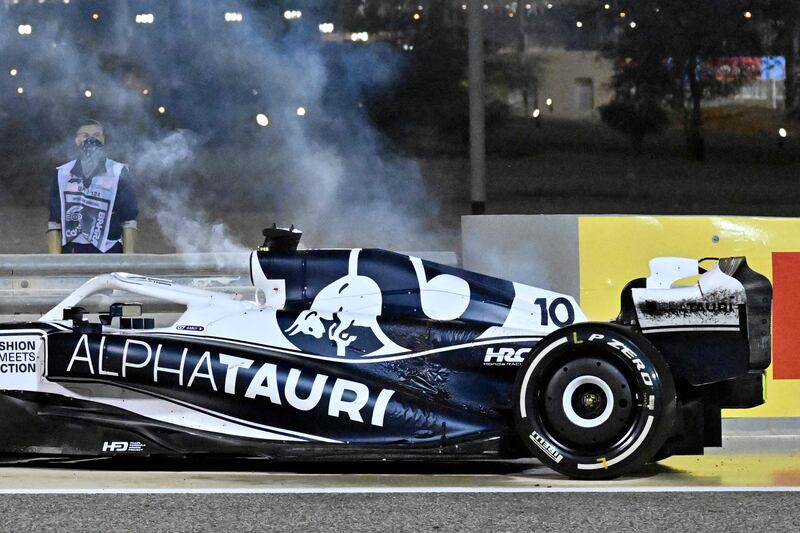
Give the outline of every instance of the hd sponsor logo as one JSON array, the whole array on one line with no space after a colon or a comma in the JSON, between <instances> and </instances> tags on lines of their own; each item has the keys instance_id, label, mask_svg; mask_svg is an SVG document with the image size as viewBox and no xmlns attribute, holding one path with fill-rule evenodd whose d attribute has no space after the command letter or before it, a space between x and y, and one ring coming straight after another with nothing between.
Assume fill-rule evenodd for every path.
<instances>
[{"instance_id":1,"label":"hd sponsor logo","mask_svg":"<svg viewBox=\"0 0 800 533\"><path fill-rule=\"evenodd\" d=\"M507 347L499 348L489 347L486 352L484 359L484 366L519 366L524 360L524 356L531 352L533 348L524 348L516 349Z\"/></svg>"},{"instance_id":2,"label":"hd sponsor logo","mask_svg":"<svg viewBox=\"0 0 800 533\"><path fill-rule=\"evenodd\" d=\"M38 335L0 335L0 389L9 390L35 390L38 378L37 365L37 358L42 341L42 337Z\"/></svg>"},{"instance_id":3,"label":"hd sponsor logo","mask_svg":"<svg viewBox=\"0 0 800 533\"><path fill-rule=\"evenodd\" d=\"M86 333L62 357L53 349L48 361L48 379L85 378L134 383L149 387L154 386L179 393L189 388L194 395L230 395L243 398L240 403L243 407L248 400L254 400L255 411L263 411L262 405L287 406L297 412L313 411L335 418L348 418L352 421L382 428L388 404L395 391L388 389L375 390L364 383L299 369L284 363L276 364L199 348L189 348L152 343L136 339L121 339L105 336L91 339Z\"/></svg>"},{"instance_id":4,"label":"hd sponsor logo","mask_svg":"<svg viewBox=\"0 0 800 533\"><path fill-rule=\"evenodd\" d=\"M104 441L102 448L102 452L143 452L146 446L144 443L136 441L135 442L125 441Z\"/></svg>"}]
</instances>

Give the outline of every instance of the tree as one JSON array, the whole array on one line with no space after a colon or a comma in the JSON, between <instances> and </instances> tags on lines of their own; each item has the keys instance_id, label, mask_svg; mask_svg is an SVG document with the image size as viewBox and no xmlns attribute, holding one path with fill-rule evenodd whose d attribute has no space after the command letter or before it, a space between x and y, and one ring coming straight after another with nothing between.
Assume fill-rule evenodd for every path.
<instances>
[{"instance_id":1,"label":"tree","mask_svg":"<svg viewBox=\"0 0 800 533\"><path fill-rule=\"evenodd\" d=\"M702 126L702 104L705 99L731 94L743 82L753 76L746 64L731 58L758 54L762 48L757 26L747 14L749 0L617 0L611 9L605 9L601 3L581 1L586 10L613 28L604 52L614 62L615 74L612 82L615 102L636 109L651 110L671 107L683 111L687 146L690 156L698 160L704 160L704 138Z\"/></svg>"},{"instance_id":2,"label":"tree","mask_svg":"<svg viewBox=\"0 0 800 533\"><path fill-rule=\"evenodd\" d=\"M370 23L376 28L383 27L381 40L394 44L405 56L397 84L384 94L377 95L371 103L371 111L376 123L385 129L393 129L402 124L410 123L461 134L468 124L468 102L466 82L467 56L466 17L458 4L446 2L429 2L421 12L417 7L418 3L375 1L366 4L365 13L375 12L376 18ZM355 17L352 22L354 30L359 26ZM363 24L367 21L366 15Z\"/></svg>"},{"instance_id":3,"label":"tree","mask_svg":"<svg viewBox=\"0 0 800 533\"><path fill-rule=\"evenodd\" d=\"M524 111L527 116L529 109L529 95L532 89L534 95L538 94L538 81L541 76L541 67L540 58L523 52L515 52L513 53L502 53L494 55L486 59L487 85L498 87L505 92L518 92L522 95Z\"/></svg>"}]
</instances>

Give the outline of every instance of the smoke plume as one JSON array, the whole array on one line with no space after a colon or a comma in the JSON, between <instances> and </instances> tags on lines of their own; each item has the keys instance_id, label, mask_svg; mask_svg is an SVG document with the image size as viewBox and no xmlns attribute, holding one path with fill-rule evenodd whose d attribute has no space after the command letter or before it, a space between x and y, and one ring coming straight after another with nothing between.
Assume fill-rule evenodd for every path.
<instances>
[{"instance_id":1,"label":"smoke plume","mask_svg":"<svg viewBox=\"0 0 800 533\"><path fill-rule=\"evenodd\" d=\"M293 2L304 15L299 20L285 20L278 2L252 8L253 3L187 1L163 2L96 2L73 0L69 4L24 2L1 10L6 17L0 24L0 51L6 72L18 68L18 76L5 76L0 107L5 139L12 139L61 163L75 157L72 136L78 119L91 116L107 125L109 155L132 166L142 219L155 221L169 246L179 252L241 250L259 244L260 228L275 222L304 229L306 246L377 246L408 249L439 249L446 237L438 223L439 204L428 193L415 160L398 153L370 123L366 105L369 98L391 86L404 69L402 51L382 42L334 42L323 38L317 26L336 10L319 1ZM152 24L135 24L137 10L155 14ZM225 12L241 13L241 21L225 22ZM31 35L19 35L19 24L31 24ZM148 234L141 234L142 248L148 249ZM24 86L23 95L13 89Z\"/></svg>"}]
</instances>

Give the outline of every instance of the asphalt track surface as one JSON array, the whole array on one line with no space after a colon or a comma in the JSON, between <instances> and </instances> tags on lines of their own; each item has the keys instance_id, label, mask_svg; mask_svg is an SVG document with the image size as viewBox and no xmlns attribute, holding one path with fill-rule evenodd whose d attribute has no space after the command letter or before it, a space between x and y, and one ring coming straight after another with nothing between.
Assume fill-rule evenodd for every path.
<instances>
[{"instance_id":1,"label":"asphalt track surface","mask_svg":"<svg viewBox=\"0 0 800 533\"><path fill-rule=\"evenodd\" d=\"M704 456L674 457L620 479L602 482L571 481L531 461L448 464L403 463L269 464L242 461L223 464L147 462L148 471L135 464L109 461L0 467L0 531L15 531L415 531L796 531L800 530L800 448L795 438L775 452L729 451Z\"/></svg>"}]
</instances>

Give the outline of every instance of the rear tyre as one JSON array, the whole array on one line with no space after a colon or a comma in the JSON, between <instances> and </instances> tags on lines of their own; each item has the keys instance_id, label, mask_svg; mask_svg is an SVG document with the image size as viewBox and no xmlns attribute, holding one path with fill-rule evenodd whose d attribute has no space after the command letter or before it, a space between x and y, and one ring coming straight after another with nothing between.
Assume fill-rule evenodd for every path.
<instances>
[{"instance_id":1,"label":"rear tyre","mask_svg":"<svg viewBox=\"0 0 800 533\"><path fill-rule=\"evenodd\" d=\"M546 465L567 476L582 479L606 479L616 477L639 467L652 459L663 444L671 428L675 415L676 398L674 383L668 366L656 348L640 334L618 325L585 323L565 328L545 338L526 359L519 371L514 390L514 411L516 428L529 450Z\"/></svg>"}]
</instances>

